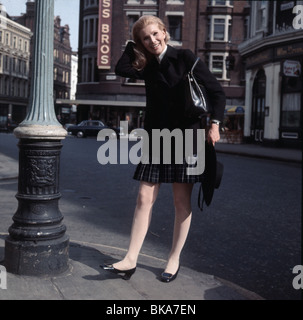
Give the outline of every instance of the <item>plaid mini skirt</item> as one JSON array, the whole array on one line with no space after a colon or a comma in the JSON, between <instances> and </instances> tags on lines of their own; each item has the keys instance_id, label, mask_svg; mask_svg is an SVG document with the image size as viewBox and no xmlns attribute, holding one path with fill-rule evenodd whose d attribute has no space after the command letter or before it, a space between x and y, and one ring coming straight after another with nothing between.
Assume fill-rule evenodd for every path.
<instances>
[{"instance_id":1,"label":"plaid mini skirt","mask_svg":"<svg viewBox=\"0 0 303 320\"><path fill-rule=\"evenodd\" d=\"M193 183L202 182L203 174L195 175L189 175L187 169L192 167L192 165L188 164L184 161L184 164L145 164L141 162L137 166L133 178L136 180L143 181L151 183Z\"/></svg>"},{"instance_id":2,"label":"plaid mini skirt","mask_svg":"<svg viewBox=\"0 0 303 320\"><path fill-rule=\"evenodd\" d=\"M182 158L179 162L172 159L170 164L163 163L163 160L160 155L160 161L157 157L158 162L154 162L152 156L151 156L148 161L141 161L137 166L133 178L136 180L143 181L151 183L195 183L202 182L203 178L204 166L205 163L201 164L196 158L188 159L183 158L183 164L182 162ZM206 127L206 119L202 118L197 121L189 126L189 128L194 130L193 141L193 146L196 146L197 142L196 137L197 133L197 129L201 129ZM196 170L203 173L200 174L192 174L194 173L188 174L188 169L194 169L202 168L202 170ZM172 144L171 154L174 155L174 144ZM161 150L163 150L163 146L161 143ZM150 149L150 154L152 155L152 151ZM203 165L203 168L200 166Z\"/></svg>"}]
</instances>

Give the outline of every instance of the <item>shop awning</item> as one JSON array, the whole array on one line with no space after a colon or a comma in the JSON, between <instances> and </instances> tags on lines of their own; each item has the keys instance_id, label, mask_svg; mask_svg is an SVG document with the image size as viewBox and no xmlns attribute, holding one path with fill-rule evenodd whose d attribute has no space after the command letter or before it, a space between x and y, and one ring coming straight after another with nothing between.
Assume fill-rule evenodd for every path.
<instances>
[{"instance_id":1,"label":"shop awning","mask_svg":"<svg viewBox=\"0 0 303 320\"><path fill-rule=\"evenodd\" d=\"M244 114L245 112L245 107L243 106L226 106L225 110L225 114L228 115L235 115Z\"/></svg>"},{"instance_id":2,"label":"shop awning","mask_svg":"<svg viewBox=\"0 0 303 320\"><path fill-rule=\"evenodd\" d=\"M127 101L99 100L77 100L61 99L57 99L55 104L74 105L84 105L107 106L128 107L138 107L143 108L146 106L146 102L136 101Z\"/></svg>"}]
</instances>

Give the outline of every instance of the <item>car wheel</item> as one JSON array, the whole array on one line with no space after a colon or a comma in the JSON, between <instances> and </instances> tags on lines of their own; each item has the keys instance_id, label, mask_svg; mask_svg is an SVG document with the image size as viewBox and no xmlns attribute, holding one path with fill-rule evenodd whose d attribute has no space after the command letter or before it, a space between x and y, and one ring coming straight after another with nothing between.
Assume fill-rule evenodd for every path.
<instances>
[{"instance_id":1,"label":"car wheel","mask_svg":"<svg viewBox=\"0 0 303 320\"><path fill-rule=\"evenodd\" d=\"M80 132L77 132L77 137L79 138L83 138L84 137L84 133L82 131L78 131Z\"/></svg>"}]
</instances>

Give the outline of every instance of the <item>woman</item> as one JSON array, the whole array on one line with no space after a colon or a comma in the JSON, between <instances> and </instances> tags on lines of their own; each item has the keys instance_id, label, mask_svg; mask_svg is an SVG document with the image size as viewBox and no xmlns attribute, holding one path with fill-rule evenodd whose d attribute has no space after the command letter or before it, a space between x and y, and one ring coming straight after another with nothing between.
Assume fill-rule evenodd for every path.
<instances>
[{"instance_id":1,"label":"woman","mask_svg":"<svg viewBox=\"0 0 303 320\"><path fill-rule=\"evenodd\" d=\"M133 28L133 41L128 42L125 50L116 67L116 74L125 77L145 80L147 102L144 128L150 135L153 129L165 129L173 130L177 128L183 129L192 128L200 124L200 119L188 119L184 113L184 78L196 60L195 56L190 50L176 49L168 45L169 35L163 22L155 16L143 16L135 24ZM129 279L135 271L138 257L151 221L153 204L155 203L161 183L172 183L175 212L174 230L171 250L166 267L161 276L161 282L171 282L176 278L180 267L180 256L190 228L192 214L191 203L191 196L194 183L201 181L201 176L190 176L185 174L187 166L186 164L164 164L161 160L159 164L148 164L140 163L137 167L134 177L140 184L134 216L128 252L123 260L111 265L104 265L104 269L116 273L124 273L124 279ZM225 105L225 96L220 85L216 79L201 60L195 68L195 75L205 86L208 91L212 105L215 106L212 116L212 123L207 136L207 140L214 145L220 139L219 128L219 122L223 120Z\"/></svg>"}]
</instances>

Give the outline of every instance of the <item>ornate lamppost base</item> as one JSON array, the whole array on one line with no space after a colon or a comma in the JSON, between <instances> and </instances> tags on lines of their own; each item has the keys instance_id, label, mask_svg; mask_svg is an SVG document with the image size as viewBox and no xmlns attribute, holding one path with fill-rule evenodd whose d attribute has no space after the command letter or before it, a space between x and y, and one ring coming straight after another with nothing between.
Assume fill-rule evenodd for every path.
<instances>
[{"instance_id":1,"label":"ornate lamppost base","mask_svg":"<svg viewBox=\"0 0 303 320\"><path fill-rule=\"evenodd\" d=\"M30 276L52 276L60 274L66 271L69 267L68 258L69 238L66 234L63 238L53 240L36 242L32 241L18 241L14 240L9 237L5 240L5 259L4 263L7 271L14 274Z\"/></svg>"},{"instance_id":2,"label":"ornate lamppost base","mask_svg":"<svg viewBox=\"0 0 303 320\"><path fill-rule=\"evenodd\" d=\"M9 229L9 235L5 242L5 259L4 263L8 272L21 275L48 276L59 274L68 269L69 251L69 238L65 233L67 228L62 223L63 217L58 204L61 195L59 191L59 179L60 157L62 145L61 140L39 139L30 139L26 138L19 141L19 168L18 191L16 197L18 201L18 208L13 218L14 223Z\"/></svg>"}]
</instances>

